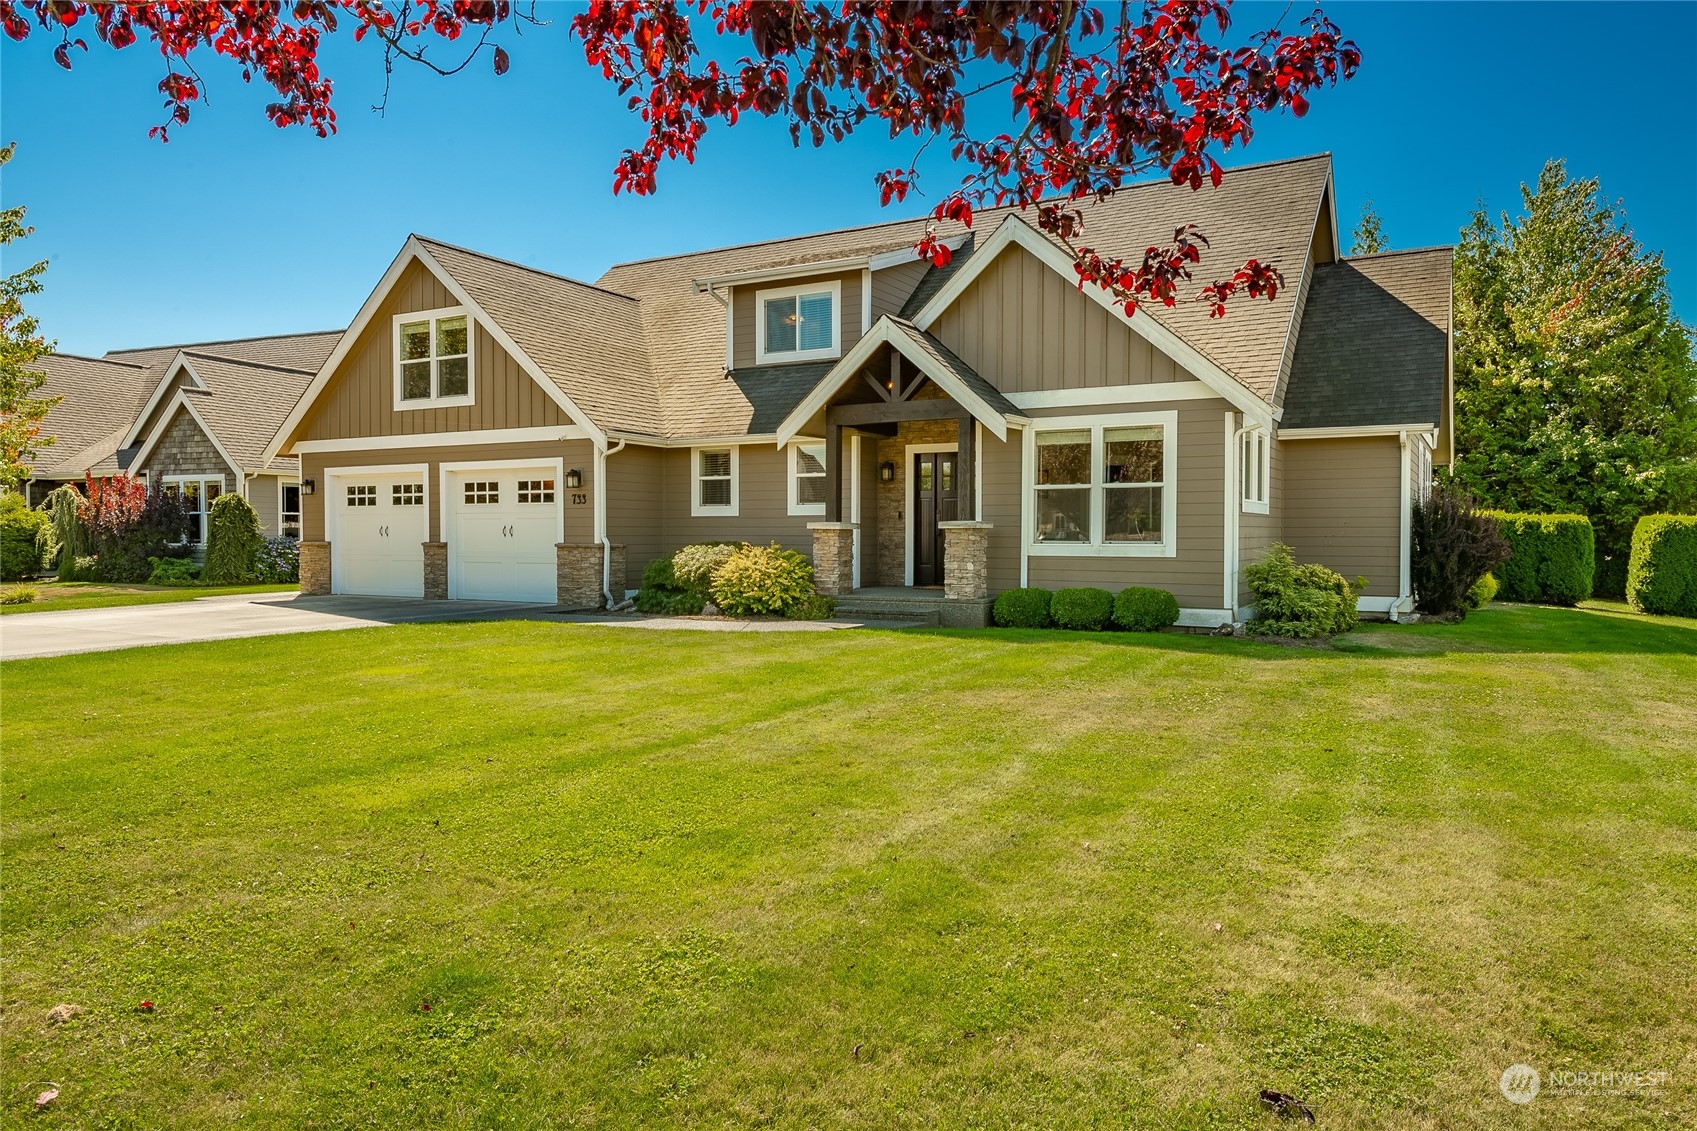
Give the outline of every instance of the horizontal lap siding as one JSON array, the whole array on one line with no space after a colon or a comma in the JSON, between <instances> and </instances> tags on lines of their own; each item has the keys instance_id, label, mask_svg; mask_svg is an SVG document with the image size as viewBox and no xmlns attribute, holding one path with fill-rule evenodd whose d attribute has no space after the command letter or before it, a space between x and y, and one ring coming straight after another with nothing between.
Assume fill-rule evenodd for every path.
<instances>
[{"instance_id":1,"label":"horizontal lap siding","mask_svg":"<svg viewBox=\"0 0 1697 1131\"><path fill-rule=\"evenodd\" d=\"M333 468L428 464L429 539L441 540L441 464L535 459L540 462L562 457L565 470L579 469L583 484L576 492L568 491L560 481L555 488L563 503L566 542L589 542L593 540L593 507L591 503L573 504L575 494L593 499L593 447L587 439L549 442L494 444L302 454L302 477L316 480L317 492L303 498L303 534L306 540L322 540L325 536L325 507L330 488L326 472Z\"/></svg>"},{"instance_id":2,"label":"horizontal lap siding","mask_svg":"<svg viewBox=\"0 0 1697 1131\"><path fill-rule=\"evenodd\" d=\"M918 286L929 266L929 261L915 257L913 262L872 272L872 301L871 316L874 323L885 314L899 314Z\"/></svg>"},{"instance_id":3,"label":"horizontal lap siding","mask_svg":"<svg viewBox=\"0 0 1697 1131\"><path fill-rule=\"evenodd\" d=\"M1400 587L1401 453L1397 437L1292 441L1284 444L1284 481L1283 534L1299 561L1317 561L1353 580L1358 574L1368 577L1367 595L1396 596Z\"/></svg>"},{"instance_id":4,"label":"horizontal lap siding","mask_svg":"<svg viewBox=\"0 0 1697 1131\"><path fill-rule=\"evenodd\" d=\"M1241 513L1238 558L1241 566L1254 564L1263 558L1268 547L1282 538L1284 444L1275 439L1270 442L1269 511L1267 515ZM1240 605L1249 605L1253 598L1247 587L1240 567L1238 600ZM1238 488L1241 495L1241 482Z\"/></svg>"},{"instance_id":5,"label":"horizontal lap siding","mask_svg":"<svg viewBox=\"0 0 1697 1131\"><path fill-rule=\"evenodd\" d=\"M813 283L840 282L839 343L844 354L862 338L862 272L853 272L805 277L736 286L732 296L732 313L734 318L733 351L735 368L755 367L757 354L756 345L757 294L760 290L805 287Z\"/></svg>"},{"instance_id":6,"label":"horizontal lap siding","mask_svg":"<svg viewBox=\"0 0 1697 1131\"><path fill-rule=\"evenodd\" d=\"M739 457L739 507L737 517L695 517L690 514L693 486L690 448L665 449L663 463L664 544L666 553L688 544L712 541L744 541L761 545L776 541L785 546L811 554L811 534L806 524L820 519L815 515L788 516L787 454L770 443L741 445Z\"/></svg>"},{"instance_id":7,"label":"horizontal lap siding","mask_svg":"<svg viewBox=\"0 0 1697 1131\"><path fill-rule=\"evenodd\" d=\"M607 528L610 541L626 546L627 586L638 587L644 570L651 561L670 552L665 536L663 518L663 482L666 451L658 448L628 446L607 460L608 504Z\"/></svg>"},{"instance_id":8,"label":"horizontal lap siding","mask_svg":"<svg viewBox=\"0 0 1697 1131\"><path fill-rule=\"evenodd\" d=\"M256 512L262 533L266 538L280 537L280 497L279 478L272 476L258 476L248 481L246 496Z\"/></svg>"},{"instance_id":9,"label":"horizontal lap siding","mask_svg":"<svg viewBox=\"0 0 1697 1131\"><path fill-rule=\"evenodd\" d=\"M297 433L296 439L343 439L372 436L401 436L482 429L566 425L572 423L555 402L481 326L472 329L475 404L462 407L395 410L393 320L397 314L456 306L458 302L432 274L415 262L403 271L389 295L323 389Z\"/></svg>"},{"instance_id":10,"label":"horizontal lap siding","mask_svg":"<svg viewBox=\"0 0 1697 1131\"><path fill-rule=\"evenodd\" d=\"M1224 401L1162 402L1135 406L1135 411L1178 411L1177 553L1175 557L1089 557L1029 556L1029 584L1041 587L1095 586L1115 591L1134 584L1171 590L1185 608L1222 608L1224 604L1224 528L1225 418L1228 408ZM1048 411L1033 410L1033 416L1084 415L1086 410L1068 409Z\"/></svg>"},{"instance_id":11,"label":"horizontal lap siding","mask_svg":"<svg viewBox=\"0 0 1697 1131\"><path fill-rule=\"evenodd\" d=\"M1024 249L1010 245L928 329L984 378L1005 392L1042 391L1190 380L1192 376L1149 342Z\"/></svg>"}]
</instances>

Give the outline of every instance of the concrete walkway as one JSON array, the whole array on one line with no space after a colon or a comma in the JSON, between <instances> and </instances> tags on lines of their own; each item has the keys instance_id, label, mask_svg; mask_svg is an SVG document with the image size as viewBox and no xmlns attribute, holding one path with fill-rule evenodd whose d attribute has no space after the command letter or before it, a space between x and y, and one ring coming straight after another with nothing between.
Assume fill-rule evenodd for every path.
<instances>
[{"instance_id":1,"label":"concrete walkway","mask_svg":"<svg viewBox=\"0 0 1697 1131\"><path fill-rule=\"evenodd\" d=\"M25 659L155 645L415 623L453 621L534 620L628 627L720 631L818 631L876 625L872 622L840 621L814 622L721 620L562 613L549 605L340 596L316 597L272 593L203 598L175 603L18 614L0 618L0 660Z\"/></svg>"}]
</instances>

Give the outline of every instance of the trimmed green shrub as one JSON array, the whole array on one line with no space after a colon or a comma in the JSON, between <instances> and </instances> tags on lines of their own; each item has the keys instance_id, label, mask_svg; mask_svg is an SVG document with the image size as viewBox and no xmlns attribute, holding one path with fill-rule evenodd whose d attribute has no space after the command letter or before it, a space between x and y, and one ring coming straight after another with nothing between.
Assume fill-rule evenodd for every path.
<instances>
[{"instance_id":1,"label":"trimmed green shrub","mask_svg":"<svg viewBox=\"0 0 1697 1131\"><path fill-rule=\"evenodd\" d=\"M1464 608L1469 611L1476 611L1483 608L1497 596L1499 585L1493 574L1487 573L1480 578L1468 591L1463 601Z\"/></svg>"},{"instance_id":2,"label":"trimmed green shrub","mask_svg":"<svg viewBox=\"0 0 1697 1131\"><path fill-rule=\"evenodd\" d=\"M1359 590L1365 587L1366 578L1357 578L1353 586L1336 572L1317 564L1295 564L1292 548L1279 542L1270 546L1261 562L1245 567L1245 579L1256 600L1256 617L1247 627L1252 634L1304 638L1326 636L1349 631L1359 625L1356 602Z\"/></svg>"},{"instance_id":3,"label":"trimmed green shrub","mask_svg":"<svg viewBox=\"0 0 1697 1131\"><path fill-rule=\"evenodd\" d=\"M203 579L213 584L237 584L255 578L258 554L264 540L260 532L258 514L246 499L233 493L225 493L214 500L208 513L208 532Z\"/></svg>"},{"instance_id":4,"label":"trimmed green shrub","mask_svg":"<svg viewBox=\"0 0 1697 1131\"><path fill-rule=\"evenodd\" d=\"M19 585L0 593L0 605L21 605L35 602L39 597L39 592L36 587L27 585Z\"/></svg>"},{"instance_id":5,"label":"trimmed green shrub","mask_svg":"<svg viewBox=\"0 0 1697 1131\"><path fill-rule=\"evenodd\" d=\"M1697 617L1697 516L1673 515L1651 515L1640 518L1634 529L1626 589L1628 599L1635 610L1648 613Z\"/></svg>"},{"instance_id":6,"label":"trimmed green shrub","mask_svg":"<svg viewBox=\"0 0 1697 1131\"><path fill-rule=\"evenodd\" d=\"M1080 631L1101 631L1109 626L1114 612L1114 596L1107 590L1092 587L1061 588L1054 593L1050 608L1050 615L1058 627Z\"/></svg>"},{"instance_id":7,"label":"trimmed green shrub","mask_svg":"<svg viewBox=\"0 0 1697 1131\"><path fill-rule=\"evenodd\" d=\"M256 559L255 574L260 582L271 584L299 583L299 542L292 537L266 538L261 546Z\"/></svg>"},{"instance_id":8,"label":"trimmed green shrub","mask_svg":"<svg viewBox=\"0 0 1697 1131\"><path fill-rule=\"evenodd\" d=\"M47 514L31 509L20 495L8 492L0 500L0 580L12 581L38 576L44 571L51 544L51 520Z\"/></svg>"},{"instance_id":9,"label":"trimmed green shrub","mask_svg":"<svg viewBox=\"0 0 1697 1131\"><path fill-rule=\"evenodd\" d=\"M661 615L695 615L700 614L708 598L704 586L690 586L677 577L674 567L674 554L652 560L645 569L634 603L636 610L646 613Z\"/></svg>"},{"instance_id":10,"label":"trimmed green shrub","mask_svg":"<svg viewBox=\"0 0 1697 1131\"><path fill-rule=\"evenodd\" d=\"M790 609L786 614L788 618L798 620L822 620L829 619L835 614L835 600L827 595L814 593Z\"/></svg>"},{"instance_id":11,"label":"trimmed green shrub","mask_svg":"<svg viewBox=\"0 0 1697 1131\"><path fill-rule=\"evenodd\" d=\"M1464 617L1467 609L1481 607L1470 603L1470 595L1483 577L1509 557L1509 546L1499 532L1496 518L1476 509L1472 495L1453 487L1437 486L1426 502L1415 504L1412 515L1411 577L1419 611L1431 615Z\"/></svg>"},{"instance_id":12,"label":"trimmed green shrub","mask_svg":"<svg viewBox=\"0 0 1697 1131\"><path fill-rule=\"evenodd\" d=\"M730 616L785 615L811 598L814 593L814 576L812 566L807 556L774 543L762 548L745 543L736 548L713 575L711 598L721 611Z\"/></svg>"},{"instance_id":13,"label":"trimmed green shrub","mask_svg":"<svg viewBox=\"0 0 1697 1131\"><path fill-rule=\"evenodd\" d=\"M998 626L1022 628L1046 628L1052 625L1051 611L1052 595L1049 590L1036 587L1026 587L1007 590L997 596L992 607L993 622Z\"/></svg>"},{"instance_id":14,"label":"trimmed green shrub","mask_svg":"<svg viewBox=\"0 0 1697 1131\"><path fill-rule=\"evenodd\" d=\"M1591 596L1595 569L1595 535L1589 518L1583 515L1486 512L1496 519L1500 533L1511 549L1508 559L1495 569L1502 600L1571 606Z\"/></svg>"},{"instance_id":15,"label":"trimmed green shrub","mask_svg":"<svg viewBox=\"0 0 1697 1131\"><path fill-rule=\"evenodd\" d=\"M150 561L152 568L147 583L157 585L180 585L194 582L200 575L200 569L191 559L160 557L152 557Z\"/></svg>"},{"instance_id":16,"label":"trimmed green shrub","mask_svg":"<svg viewBox=\"0 0 1697 1131\"><path fill-rule=\"evenodd\" d=\"M1114 598L1113 613L1114 624L1131 631L1154 632L1177 623L1180 610L1176 597L1168 591L1156 588L1127 587Z\"/></svg>"}]
</instances>

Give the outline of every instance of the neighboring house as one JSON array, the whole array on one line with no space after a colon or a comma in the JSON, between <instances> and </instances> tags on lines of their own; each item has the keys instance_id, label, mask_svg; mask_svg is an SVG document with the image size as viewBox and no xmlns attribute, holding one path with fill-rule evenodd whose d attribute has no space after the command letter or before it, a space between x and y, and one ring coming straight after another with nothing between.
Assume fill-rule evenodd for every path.
<instances>
[{"instance_id":1,"label":"neighboring house","mask_svg":"<svg viewBox=\"0 0 1697 1131\"><path fill-rule=\"evenodd\" d=\"M82 482L86 472L98 478L124 471L183 496L196 521L195 542L204 543L207 508L219 495L236 491L252 502L266 536L301 536L299 461L291 457L266 458L265 447L338 340L340 330L315 333L113 351L100 360L50 354L38 364L50 376L46 391L67 396L48 416L43 431L60 436L36 470L32 485L32 502L62 481ZM98 430L99 438L84 444L83 437Z\"/></svg>"},{"instance_id":2,"label":"neighboring house","mask_svg":"<svg viewBox=\"0 0 1697 1131\"><path fill-rule=\"evenodd\" d=\"M1220 188L1193 193L1164 183L1131 187L1086 210L1085 241L1102 253L1133 258L1191 221L1211 240L1204 271L1226 275L1251 256L1278 264L1286 280L1275 301L1241 299L1215 320L1204 304L1144 305L1129 317L1104 293L1078 287L1071 256L1015 209L980 212L974 229L939 226L956 255L941 269L913 256L926 221L904 221L614 266L593 286L416 236L408 240L262 455L303 461L303 590L597 604L623 597L648 562L685 544L710 540L777 541L812 553L819 587L849 605L868 596L943 598L941 617L951 623L983 623L993 594L1018 585L1160 586L1178 595L1185 625L1216 625L1242 619L1250 598L1241 569L1279 539L1304 558L1368 577L1362 611L1392 616L1410 609L1408 513L1450 452L1450 251L1445 248L1345 260L1339 254L1329 156L1233 169Z\"/></svg>"}]
</instances>

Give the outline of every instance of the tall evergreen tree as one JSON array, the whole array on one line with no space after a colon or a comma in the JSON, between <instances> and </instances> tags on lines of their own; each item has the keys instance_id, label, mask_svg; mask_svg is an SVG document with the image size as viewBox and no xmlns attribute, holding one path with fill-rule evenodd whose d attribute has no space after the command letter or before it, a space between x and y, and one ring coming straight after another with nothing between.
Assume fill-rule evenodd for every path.
<instances>
[{"instance_id":1,"label":"tall evergreen tree","mask_svg":"<svg viewBox=\"0 0 1697 1131\"><path fill-rule=\"evenodd\" d=\"M39 293L47 262L41 261L9 275L0 276L0 488L16 490L29 476L37 448L53 443L53 437L41 437L41 420L61 398L41 398L32 396L45 382L45 377L29 367L53 347L39 335L37 321L23 312L23 296ZM33 229L24 224L25 209L20 206L0 210L0 248L28 236ZM14 146L0 146L0 168L12 159Z\"/></svg>"},{"instance_id":2,"label":"tall evergreen tree","mask_svg":"<svg viewBox=\"0 0 1697 1131\"><path fill-rule=\"evenodd\" d=\"M1375 254L1388 249L1388 243L1384 235L1381 218L1376 211L1372 199L1368 198L1363 205L1359 221L1353 233L1350 254L1355 255Z\"/></svg>"},{"instance_id":3,"label":"tall evergreen tree","mask_svg":"<svg viewBox=\"0 0 1697 1131\"><path fill-rule=\"evenodd\" d=\"M1632 527L1642 513L1687 512L1697 505L1697 363L1693 357L1694 334L1673 315L1661 254L1645 251L1632 235L1621 206L1603 203L1597 179L1570 180L1563 160L1546 163L1534 189L1522 185L1523 215L1493 224L1481 207L1462 231L1455 261L1455 399L1457 457L1452 474L1484 501L1508 510L1585 512L1598 533L1598 593L1622 593Z\"/></svg>"}]
</instances>

